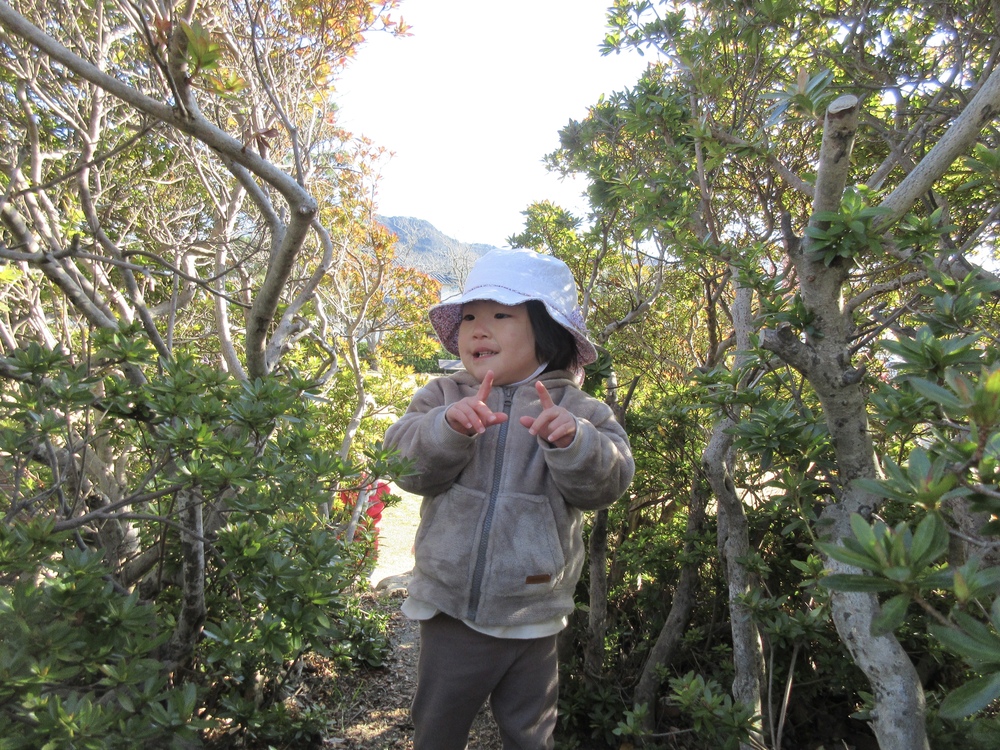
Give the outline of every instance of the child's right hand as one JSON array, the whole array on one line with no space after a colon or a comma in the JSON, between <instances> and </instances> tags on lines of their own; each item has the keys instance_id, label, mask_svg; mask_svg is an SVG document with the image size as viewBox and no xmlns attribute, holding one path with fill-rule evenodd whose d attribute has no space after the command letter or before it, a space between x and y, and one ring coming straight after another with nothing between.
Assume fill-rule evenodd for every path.
<instances>
[{"instance_id":1,"label":"child's right hand","mask_svg":"<svg viewBox=\"0 0 1000 750\"><path fill-rule=\"evenodd\" d=\"M491 391L494 377L492 369L486 375L476 395L464 398L449 407L445 414L448 424L456 431L470 436L484 433L487 427L499 424L507 420L507 415L501 412L493 412L485 403Z\"/></svg>"}]
</instances>

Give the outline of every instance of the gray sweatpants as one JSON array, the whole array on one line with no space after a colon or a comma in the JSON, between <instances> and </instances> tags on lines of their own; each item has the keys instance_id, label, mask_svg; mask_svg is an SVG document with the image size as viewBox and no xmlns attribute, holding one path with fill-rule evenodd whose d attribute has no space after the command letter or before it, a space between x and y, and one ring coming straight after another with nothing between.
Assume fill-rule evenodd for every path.
<instances>
[{"instance_id":1,"label":"gray sweatpants","mask_svg":"<svg viewBox=\"0 0 1000 750\"><path fill-rule=\"evenodd\" d=\"M432 619L420 621L420 647L416 689L411 714L415 729L413 750L464 750L474 718L487 699L501 734L504 750L550 750L554 747L553 733L557 719L558 667L555 635L536 639L511 639L497 638L477 632L460 621L440 613Z\"/></svg>"}]
</instances>

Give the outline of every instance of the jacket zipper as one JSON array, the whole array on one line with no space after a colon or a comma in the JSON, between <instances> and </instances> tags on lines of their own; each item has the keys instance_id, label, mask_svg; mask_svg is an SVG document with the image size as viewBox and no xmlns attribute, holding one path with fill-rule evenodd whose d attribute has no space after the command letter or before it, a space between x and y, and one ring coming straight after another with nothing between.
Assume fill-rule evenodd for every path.
<instances>
[{"instance_id":1,"label":"jacket zipper","mask_svg":"<svg viewBox=\"0 0 1000 750\"><path fill-rule=\"evenodd\" d=\"M509 418L499 425L499 432L495 458L493 480L487 509L484 521L473 575L471 596L468 617L469 621L475 621L481 597L481 590L485 569L490 530L501 483L501 477L504 461L504 451L513 398L516 387L503 387L503 394L504 398L503 413Z\"/></svg>"}]
</instances>

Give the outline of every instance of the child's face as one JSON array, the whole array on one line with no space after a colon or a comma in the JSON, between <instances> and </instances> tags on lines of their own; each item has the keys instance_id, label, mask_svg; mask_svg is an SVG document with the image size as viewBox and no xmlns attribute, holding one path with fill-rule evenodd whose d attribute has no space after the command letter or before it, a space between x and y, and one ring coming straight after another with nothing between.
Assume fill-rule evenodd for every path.
<instances>
[{"instance_id":1,"label":"child's face","mask_svg":"<svg viewBox=\"0 0 1000 750\"><path fill-rule=\"evenodd\" d=\"M535 352L535 338L525 304L510 306L487 300L469 302L463 305L458 341L459 352L464 368L481 382L490 369L494 374L494 385L505 385L521 381L530 376L539 367Z\"/></svg>"}]
</instances>

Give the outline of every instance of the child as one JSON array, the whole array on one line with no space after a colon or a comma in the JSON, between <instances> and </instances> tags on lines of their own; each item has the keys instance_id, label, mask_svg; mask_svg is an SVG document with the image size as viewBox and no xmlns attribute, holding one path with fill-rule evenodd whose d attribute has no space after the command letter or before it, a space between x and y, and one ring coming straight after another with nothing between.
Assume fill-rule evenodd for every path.
<instances>
[{"instance_id":1,"label":"child","mask_svg":"<svg viewBox=\"0 0 1000 750\"><path fill-rule=\"evenodd\" d=\"M573 278L567 266L556 258L529 251L494 251L482 257L471 270L461 298L432 307L429 318L446 349L460 357L466 371L434 380L415 394L405 414L386 432L385 443L415 461L415 474L398 480L402 488L424 496L415 544L415 565L403 613L421 622L418 682L413 704L414 750L463 750L477 712L488 699L506 750L552 749L557 712L556 634L565 627L584 560L583 511L606 508L624 493L635 471L627 438L608 406L578 389L583 366L597 359L595 349L586 336Z\"/></svg>"}]
</instances>

